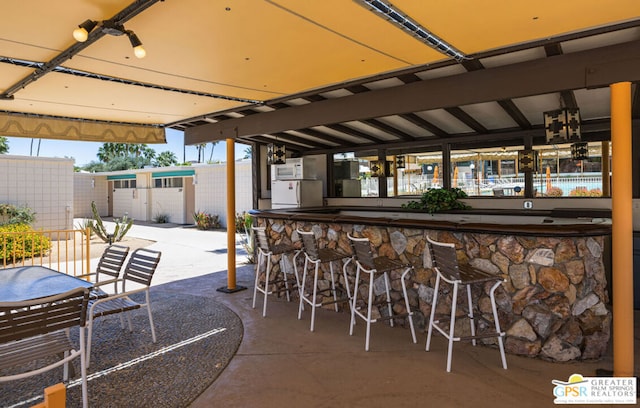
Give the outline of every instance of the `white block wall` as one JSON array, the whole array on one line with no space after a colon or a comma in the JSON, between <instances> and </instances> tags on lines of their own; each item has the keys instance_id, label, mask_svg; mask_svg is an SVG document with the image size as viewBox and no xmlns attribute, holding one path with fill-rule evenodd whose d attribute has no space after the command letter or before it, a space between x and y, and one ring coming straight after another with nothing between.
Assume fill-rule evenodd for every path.
<instances>
[{"instance_id":1,"label":"white block wall","mask_svg":"<svg viewBox=\"0 0 640 408\"><path fill-rule=\"evenodd\" d=\"M36 220L32 226L37 229L73 229L74 202L73 193L73 176L74 172L72 159L49 158L22 156L0 155L0 202L20 206L27 206L36 212Z\"/></svg>"},{"instance_id":2,"label":"white block wall","mask_svg":"<svg viewBox=\"0 0 640 408\"><path fill-rule=\"evenodd\" d=\"M223 227L227 225L226 207L227 203L226 176L227 163L199 167L195 167L197 181L195 194L196 198L195 207L196 211L205 211L213 215L218 215ZM236 212L240 213L252 209L252 177L251 160L235 162L235 190Z\"/></svg>"},{"instance_id":3,"label":"white block wall","mask_svg":"<svg viewBox=\"0 0 640 408\"><path fill-rule=\"evenodd\" d=\"M155 219L160 214L169 216L169 222L180 224L192 223L193 219L185 220L185 214L183 188L154 188L152 191L152 211L151 220Z\"/></svg>"},{"instance_id":4,"label":"white block wall","mask_svg":"<svg viewBox=\"0 0 640 408\"><path fill-rule=\"evenodd\" d=\"M93 218L91 207L91 202L95 201L100 217L108 216L108 184L106 176L87 173L74 173L73 193L74 209L74 217L79 218Z\"/></svg>"}]
</instances>

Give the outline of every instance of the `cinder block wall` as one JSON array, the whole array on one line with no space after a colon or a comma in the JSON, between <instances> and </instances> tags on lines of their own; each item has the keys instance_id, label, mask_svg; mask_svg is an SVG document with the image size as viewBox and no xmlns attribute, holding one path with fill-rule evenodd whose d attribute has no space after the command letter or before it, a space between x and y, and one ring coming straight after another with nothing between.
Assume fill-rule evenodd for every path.
<instances>
[{"instance_id":1,"label":"cinder block wall","mask_svg":"<svg viewBox=\"0 0 640 408\"><path fill-rule=\"evenodd\" d=\"M20 206L27 206L36 212L36 220L32 226L37 229L73 229L74 205L74 178L73 159L68 159L22 156L0 155L0 202Z\"/></svg>"},{"instance_id":2,"label":"cinder block wall","mask_svg":"<svg viewBox=\"0 0 640 408\"><path fill-rule=\"evenodd\" d=\"M93 218L91 207L91 202L95 200L100 217L106 216L108 212L108 185L106 176L87 173L75 173L73 180L74 192L73 190L74 213L74 217L79 218Z\"/></svg>"},{"instance_id":3,"label":"cinder block wall","mask_svg":"<svg viewBox=\"0 0 640 408\"><path fill-rule=\"evenodd\" d=\"M222 226L226 228L227 222L226 207L227 203L226 174L226 163L200 167L196 167L197 182L195 194L196 200L195 211L204 211L214 215L218 215ZM235 190L236 212L240 213L252 209L252 174L251 161L235 161Z\"/></svg>"}]
</instances>

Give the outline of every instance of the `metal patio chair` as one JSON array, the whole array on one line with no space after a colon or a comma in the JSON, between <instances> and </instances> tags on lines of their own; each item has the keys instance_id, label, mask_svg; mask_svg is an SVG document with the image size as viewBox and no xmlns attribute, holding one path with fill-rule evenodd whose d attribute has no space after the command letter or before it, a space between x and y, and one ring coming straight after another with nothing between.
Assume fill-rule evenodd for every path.
<instances>
[{"instance_id":1,"label":"metal patio chair","mask_svg":"<svg viewBox=\"0 0 640 408\"><path fill-rule=\"evenodd\" d=\"M99 283L101 286L110 283L114 283L114 293L117 292L117 282L126 259L129 253L130 247L116 244L112 244L106 248L100 258L95 272L85 274L77 276L77 277L88 280L92 282Z\"/></svg>"},{"instance_id":2,"label":"metal patio chair","mask_svg":"<svg viewBox=\"0 0 640 408\"><path fill-rule=\"evenodd\" d=\"M300 286L299 278L297 270L297 258L302 251L290 245L284 244L271 245L267 237L265 227L251 227L255 233L256 243L258 250L252 307L255 309L256 305L257 292L264 294L262 316L266 317L267 301L268 295L285 292L287 301L291 301L290 294L291 290L299 290ZM286 270L282 269L282 278L270 276L272 265L271 257L279 255L284 256L291 253L295 253L292 261L294 269L294 279L287 278ZM264 279L260 279L261 271L261 266L265 264L265 272ZM284 283L284 289L272 289L272 286L280 284Z\"/></svg>"},{"instance_id":3,"label":"metal patio chair","mask_svg":"<svg viewBox=\"0 0 640 408\"><path fill-rule=\"evenodd\" d=\"M24 365L38 360L47 359L45 365L40 364L34 368L14 374L7 374L0 376L0 382L18 380L39 374L63 365L63 380L67 382L69 374L69 362L80 356L83 407L88 407L87 379L87 366L85 344L85 325L90 290L85 288L77 288L61 294L27 301L9 302L0 302L0 368L5 369ZM79 347L77 351L69 336L69 328L79 326ZM50 362L55 357L56 361Z\"/></svg>"},{"instance_id":4,"label":"metal patio chair","mask_svg":"<svg viewBox=\"0 0 640 408\"><path fill-rule=\"evenodd\" d=\"M466 265L459 265L457 259L455 245L451 243L444 243L435 241L427 237L430 252L434 268L437 274L436 281L430 315L426 346L426 351L429 351L432 333L434 328L448 340L447 365L447 372L451 372L451 365L453 346L453 342L471 340L472 344L476 346L476 339L496 337L498 342L503 368L507 369L503 340L505 332L501 331L495 297L495 290L501 285L504 280L501 276L492 275ZM493 282L489 292L493 316L496 329L481 333L477 333L474 318L471 285L488 283ZM470 336L456 336L454 331L455 327L458 288L463 285L467 288L468 316L470 324ZM446 327L440 326L441 322L435 319L435 313L439 296L439 290L441 282L452 285L452 297L448 331Z\"/></svg>"},{"instance_id":5,"label":"metal patio chair","mask_svg":"<svg viewBox=\"0 0 640 408\"><path fill-rule=\"evenodd\" d=\"M369 350L371 324L381 320L389 320L390 326L394 326L394 319L404 317L408 318L413 343L417 342L413 320L413 313L410 307L405 279L414 266L383 256L374 257L369 238L356 238L348 234L353 250L356 264L356 271L355 284L351 306L350 335L353 335L353 330L356 323L356 316L362 318L366 323L365 351ZM390 294L390 280L389 273L395 270L403 270L400 278L406 310L404 314L394 314ZM367 307L366 313L361 312L357 306L358 298L358 287L360 283L360 272L369 273L368 294L364 300ZM383 276L385 287L385 299L379 302L375 302L374 281L379 276ZM387 315L376 318L372 316L373 306L387 305Z\"/></svg>"},{"instance_id":6,"label":"metal patio chair","mask_svg":"<svg viewBox=\"0 0 640 408\"><path fill-rule=\"evenodd\" d=\"M116 294L107 294L102 291L98 292L99 299L93 299L89 302L87 348L87 367L90 362L91 344L94 321L98 317L115 314L125 314L128 320L129 332L133 331L130 317L128 312L142 308L147 308L153 343L157 342L151 308L149 290L151 281L161 257L161 252L144 248L140 248L133 251L123 273L123 277L118 279L121 286ZM143 303L132 300L130 296L137 293L145 293L145 302ZM124 319L121 315L121 325L124 330ZM128 289L126 285L134 285L135 289Z\"/></svg>"},{"instance_id":7,"label":"metal patio chair","mask_svg":"<svg viewBox=\"0 0 640 408\"><path fill-rule=\"evenodd\" d=\"M308 232L298 229L297 232L301 236L303 244L303 251L305 258L304 269L302 279L300 283L300 301L299 306L298 319L301 319L305 302L311 306L311 316L310 331L314 331L316 309L325 305L334 304L335 311L338 312L338 303L344 302L349 303L349 296L338 298L337 293L340 289L336 287L333 262L350 257L350 255L341 253L329 248L319 248L313 231ZM329 264L331 282L329 288L318 290L318 281L322 271L320 267L324 262ZM311 293L307 293L306 282L309 263L314 265L313 285L310 289ZM333 300L319 302L317 296L327 292L332 295ZM345 270L345 282L347 278Z\"/></svg>"}]
</instances>

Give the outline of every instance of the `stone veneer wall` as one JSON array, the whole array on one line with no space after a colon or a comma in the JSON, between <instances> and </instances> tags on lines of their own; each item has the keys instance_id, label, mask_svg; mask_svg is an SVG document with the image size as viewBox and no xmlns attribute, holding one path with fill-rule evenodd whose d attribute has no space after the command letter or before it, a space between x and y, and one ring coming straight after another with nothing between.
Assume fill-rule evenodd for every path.
<instances>
[{"instance_id":1,"label":"stone veneer wall","mask_svg":"<svg viewBox=\"0 0 640 408\"><path fill-rule=\"evenodd\" d=\"M605 237L538 237L458 232L412 228L383 227L366 225L312 223L279 219L275 220L259 218L258 225L268 226L267 231L274 243L292 243L299 247L301 243L295 228L314 231L320 247L330 247L350 255L351 250L346 233L369 238L377 254L410 262L416 266L408 284L410 301L416 327L424 330L428 323L435 279L426 239L427 234L434 240L455 243L459 261L490 273L502 275L506 281L496 292L501 329L506 332L505 347L508 353L559 361L598 359L605 353L610 336L611 316L603 258ZM479 309L475 311L477 324L480 329L493 325L488 288L473 289L473 296ZM469 334L469 325L466 317L466 296L459 296L460 302L456 330L457 335ZM399 272L391 275L395 313L402 313L405 307L401 295ZM274 257L274 272L293 271L290 258ZM351 289L355 272L350 264L348 268ZM478 341L488 345L496 344L496 338ZM444 289L449 305L451 301L451 290ZM329 279L328 270L323 268L325 281ZM446 302L436 312L445 312ZM301 263L297 268L302 277ZM360 290L367 290L366 285L361 285ZM342 275L339 283L344 286Z\"/></svg>"}]
</instances>

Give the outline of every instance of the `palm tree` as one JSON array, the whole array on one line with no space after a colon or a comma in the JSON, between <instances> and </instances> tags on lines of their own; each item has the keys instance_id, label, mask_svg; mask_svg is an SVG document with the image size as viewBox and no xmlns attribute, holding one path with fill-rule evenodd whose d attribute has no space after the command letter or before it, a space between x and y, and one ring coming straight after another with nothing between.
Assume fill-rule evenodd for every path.
<instances>
[{"instance_id":1,"label":"palm tree","mask_svg":"<svg viewBox=\"0 0 640 408\"><path fill-rule=\"evenodd\" d=\"M197 161L199 163L201 163L204 159L204 150L206 146L206 143L201 143L203 144L197 144L196 146L198 154Z\"/></svg>"},{"instance_id":2,"label":"palm tree","mask_svg":"<svg viewBox=\"0 0 640 408\"><path fill-rule=\"evenodd\" d=\"M248 146L244 151L245 155L244 155L243 159L248 159L252 157L252 154L253 150L252 146Z\"/></svg>"},{"instance_id":3,"label":"palm tree","mask_svg":"<svg viewBox=\"0 0 640 408\"><path fill-rule=\"evenodd\" d=\"M177 157L176 156L173 152L169 151L165 151L160 153L157 157L155 161L156 166L161 167L165 167L174 165L178 163Z\"/></svg>"},{"instance_id":4,"label":"palm tree","mask_svg":"<svg viewBox=\"0 0 640 408\"><path fill-rule=\"evenodd\" d=\"M4 154L8 153L9 149L9 143L7 138L2 136L0 136L0 154Z\"/></svg>"},{"instance_id":5,"label":"palm tree","mask_svg":"<svg viewBox=\"0 0 640 408\"><path fill-rule=\"evenodd\" d=\"M211 151L209 161L210 162L212 161L212 157L213 155L215 145L219 142L217 141L215 142L211 142Z\"/></svg>"}]
</instances>

